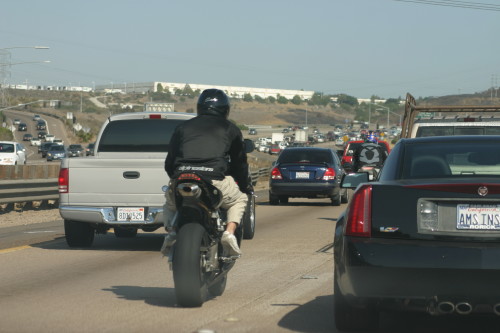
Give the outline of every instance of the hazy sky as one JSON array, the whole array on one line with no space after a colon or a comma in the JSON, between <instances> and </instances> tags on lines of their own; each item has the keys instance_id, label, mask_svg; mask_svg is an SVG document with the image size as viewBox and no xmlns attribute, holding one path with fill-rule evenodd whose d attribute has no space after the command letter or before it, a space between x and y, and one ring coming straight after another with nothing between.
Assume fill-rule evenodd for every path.
<instances>
[{"instance_id":1,"label":"hazy sky","mask_svg":"<svg viewBox=\"0 0 500 333\"><path fill-rule=\"evenodd\" d=\"M489 0L473 1L440 0L441 6L406 1L384 0L246 0L178 1L170 0L91 0L81 1L59 0L18 0L2 2L0 13L0 49L21 46L50 46L49 51L23 48L10 49L12 63L50 60L50 63L28 63L11 65L6 83L42 85L81 85L90 87L101 84L161 81L171 82L310 90L331 94L344 93L361 98L377 95L383 98L404 97L407 91L417 97L481 92L500 84L500 5L492 5L488 11L470 8Z\"/></svg>"}]
</instances>

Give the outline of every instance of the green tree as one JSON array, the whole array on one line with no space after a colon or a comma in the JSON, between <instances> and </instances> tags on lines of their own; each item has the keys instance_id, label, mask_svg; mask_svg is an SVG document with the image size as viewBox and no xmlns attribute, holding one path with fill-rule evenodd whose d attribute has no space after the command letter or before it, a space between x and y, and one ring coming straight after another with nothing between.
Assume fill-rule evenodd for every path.
<instances>
[{"instance_id":1,"label":"green tree","mask_svg":"<svg viewBox=\"0 0 500 333\"><path fill-rule=\"evenodd\" d=\"M254 100L258 102L259 103L264 103L267 101L259 95L255 95L254 98Z\"/></svg>"},{"instance_id":2,"label":"green tree","mask_svg":"<svg viewBox=\"0 0 500 333\"><path fill-rule=\"evenodd\" d=\"M345 94L342 94L338 95L337 103L341 104L345 104L353 106L355 106L359 104L357 98Z\"/></svg>"},{"instance_id":3,"label":"green tree","mask_svg":"<svg viewBox=\"0 0 500 333\"><path fill-rule=\"evenodd\" d=\"M159 83L158 82L156 91L160 93L163 92L163 86Z\"/></svg>"},{"instance_id":4,"label":"green tree","mask_svg":"<svg viewBox=\"0 0 500 333\"><path fill-rule=\"evenodd\" d=\"M298 95L296 95L292 98L291 103L295 105L300 105L302 102L302 100L300 96Z\"/></svg>"},{"instance_id":5,"label":"green tree","mask_svg":"<svg viewBox=\"0 0 500 333\"><path fill-rule=\"evenodd\" d=\"M277 97L277 102L280 104L288 104L288 99L285 97L278 94Z\"/></svg>"},{"instance_id":6,"label":"green tree","mask_svg":"<svg viewBox=\"0 0 500 333\"><path fill-rule=\"evenodd\" d=\"M276 98L272 96L269 96L267 99L269 103L274 104L276 102Z\"/></svg>"},{"instance_id":7,"label":"green tree","mask_svg":"<svg viewBox=\"0 0 500 333\"><path fill-rule=\"evenodd\" d=\"M253 100L253 98L251 94L247 93L245 93L243 97L243 101L248 102L252 102Z\"/></svg>"}]
</instances>

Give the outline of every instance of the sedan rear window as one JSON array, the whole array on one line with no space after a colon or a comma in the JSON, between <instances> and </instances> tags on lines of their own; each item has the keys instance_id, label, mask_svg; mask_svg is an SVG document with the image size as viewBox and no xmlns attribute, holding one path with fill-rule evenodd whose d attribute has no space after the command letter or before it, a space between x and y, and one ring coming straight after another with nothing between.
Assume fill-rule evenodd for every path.
<instances>
[{"instance_id":1,"label":"sedan rear window","mask_svg":"<svg viewBox=\"0 0 500 333\"><path fill-rule=\"evenodd\" d=\"M172 134L177 126L185 120L165 119L131 119L127 120L119 120L110 122L106 127L102 135L98 148L98 152L167 152Z\"/></svg>"},{"instance_id":2,"label":"sedan rear window","mask_svg":"<svg viewBox=\"0 0 500 333\"><path fill-rule=\"evenodd\" d=\"M327 150L323 149L285 149L281 154L278 160L279 163L333 163L332 153Z\"/></svg>"},{"instance_id":3,"label":"sedan rear window","mask_svg":"<svg viewBox=\"0 0 500 333\"><path fill-rule=\"evenodd\" d=\"M485 176L500 176L500 151L498 148L499 142L488 142L484 141L479 146L477 143L459 142L447 142L428 144L411 144L405 149L403 179L431 178Z\"/></svg>"}]
</instances>

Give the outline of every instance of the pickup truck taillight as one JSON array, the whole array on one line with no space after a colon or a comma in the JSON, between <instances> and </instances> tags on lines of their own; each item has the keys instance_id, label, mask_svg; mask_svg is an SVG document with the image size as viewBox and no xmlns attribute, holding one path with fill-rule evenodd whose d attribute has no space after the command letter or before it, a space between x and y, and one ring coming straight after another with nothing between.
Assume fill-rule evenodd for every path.
<instances>
[{"instance_id":1,"label":"pickup truck taillight","mask_svg":"<svg viewBox=\"0 0 500 333\"><path fill-rule=\"evenodd\" d=\"M350 206L348 209L346 227L346 236L371 237L371 207L372 185L362 185L355 191L351 200Z\"/></svg>"},{"instance_id":2,"label":"pickup truck taillight","mask_svg":"<svg viewBox=\"0 0 500 333\"><path fill-rule=\"evenodd\" d=\"M69 189L69 169L67 168L61 168L59 173L58 182L59 193L68 193Z\"/></svg>"}]
</instances>

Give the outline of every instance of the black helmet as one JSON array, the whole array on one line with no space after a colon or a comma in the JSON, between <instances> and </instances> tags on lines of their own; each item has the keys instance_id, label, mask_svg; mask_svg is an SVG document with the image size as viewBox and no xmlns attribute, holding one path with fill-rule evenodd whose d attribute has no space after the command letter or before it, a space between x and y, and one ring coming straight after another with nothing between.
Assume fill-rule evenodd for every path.
<instances>
[{"instance_id":1,"label":"black helmet","mask_svg":"<svg viewBox=\"0 0 500 333\"><path fill-rule=\"evenodd\" d=\"M197 115L204 115L208 114L221 116L227 118L229 114L230 110L230 105L228 96L221 90L217 89L206 89L200 94L197 104Z\"/></svg>"}]
</instances>

